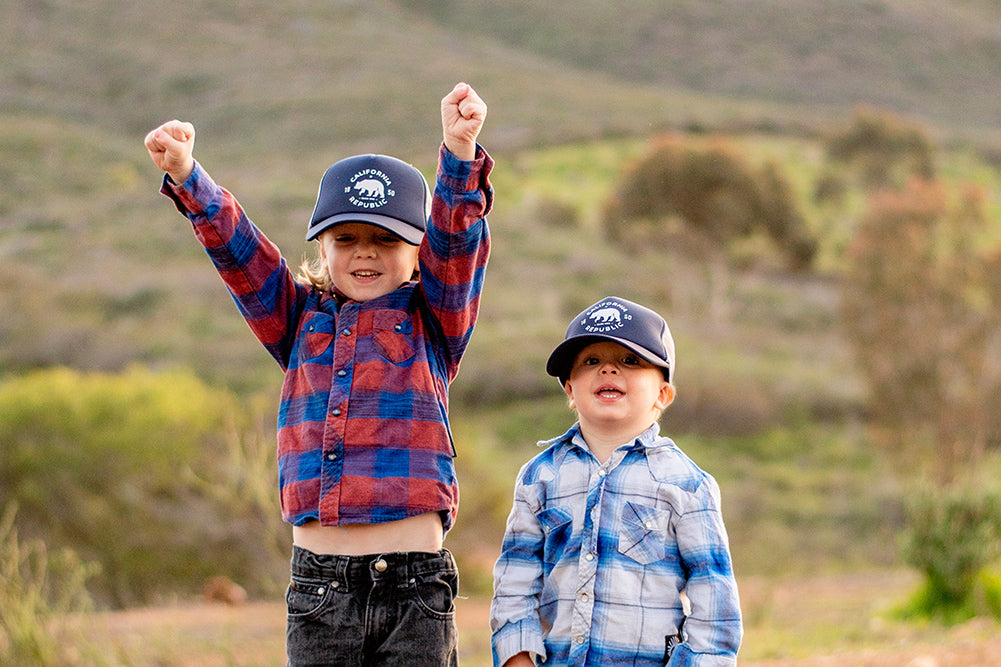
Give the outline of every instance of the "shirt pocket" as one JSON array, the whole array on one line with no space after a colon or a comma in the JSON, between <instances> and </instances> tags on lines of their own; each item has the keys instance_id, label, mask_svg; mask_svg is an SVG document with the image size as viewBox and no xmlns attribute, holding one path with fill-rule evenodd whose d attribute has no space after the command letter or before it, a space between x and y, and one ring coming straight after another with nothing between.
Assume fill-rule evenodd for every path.
<instances>
[{"instance_id":1,"label":"shirt pocket","mask_svg":"<svg viewBox=\"0 0 1001 667\"><path fill-rule=\"evenodd\" d=\"M619 535L618 549L620 553L641 564L649 564L662 560L666 557L666 545L670 516L670 510L660 510L632 502L625 502Z\"/></svg>"},{"instance_id":2,"label":"shirt pocket","mask_svg":"<svg viewBox=\"0 0 1001 667\"><path fill-rule=\"evenodd\" d=\"M322 312L315 312L307 319L303 321L300 331L299 361L311 361L324 355L330 347L333 340L334 324L334 317Z\"/></svg>"},{"instance_id":3,"label":"shirt pocket","mask_svg":"<svg viewBox=\"0 0 1001 667\"><path fill-rule=\"evenodd\" d=\"M536 517L543 531L544 541L543 557L547 564L554 565L559 561L569 543L572 530L572 513L562 508L556 507L544 510L538 513Z\"/></svg>"},{"instance_id":4,"label":"shirt pocket","mask_svg":"<svg viewBox=\"0 0 1001 667\"><path fill-rule=\"evenodd\" d=\"M394 363L402 363L413 357L415 352L412 340L413 336L412 320L407 312L396 310L386 310L373 313L373 338L376 350L384 357Z\"/></svg>"}]
</instances>

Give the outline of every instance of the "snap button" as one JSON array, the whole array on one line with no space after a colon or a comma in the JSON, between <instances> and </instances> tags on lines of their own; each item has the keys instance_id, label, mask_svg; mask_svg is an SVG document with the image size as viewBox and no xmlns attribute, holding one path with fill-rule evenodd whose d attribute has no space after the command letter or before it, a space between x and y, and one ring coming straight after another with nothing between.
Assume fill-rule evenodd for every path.
<instances>
[{"instance_id":1,"label":"snap button","mask_svg":"<svg viewBox=\"0 0 1001 667\"><path fill-rule=\"evenodd\" d=\"M652 530L654 527L653 523L649 521L645 522L644 527L648 530Z\"/></svg>"},{"instance_id":2,"label":"snap button","mask_svg":"<svg viewBox=\"0 0 1001 667\"><path fill-rule=\"evenodd\" d=\"M398 324L397 323L394 327L394 329L396 332L400 332L402 329L402 325Z\"/></svg>"},{"instance_id":3,"label":"snap button","mask_svg":"<svg viewBox=\"0 0 1001 667\"><path fill-rule=\"evenodd\" d=\"M351 334L351 329L349 328L347 329L345 329L342 333L343 336L350 336Z\"/></svg>"},{"instance_id":4,"label":"snap button","mask_svg":"<svg viewBox=\"0 0 1001 667\"><path fill-rule=\"evenodd\" d=\"M339 377L343 377L347 375L347 372L343 369L339 370L338 370L337 374Z\"/></svg>"},{"instance_id":5,"label":"snap button","mask_svg":"<svg viewBox=\"0 0 1001 667\"><path fill-rule=\"evenodd\" d=\"M332 415L335 416L339 416L341 415L341 411L339 408L335 408L332 412Z\"/></svg>"},{"instance_id":6,"label":"snap button","mask_svg":"<svg viewBox=\"0 0 1001 667\"><path fill-rule=\"evenodd\" d=\"M337 459L337 454L332 452L328 453L326 458L330 461L333 461Z\"/></svg>"},{"instance_id":7,"label":"snap button","mask_svg":"<svg viewBox=\"0 0 1001 667\"><path fill-rule=\"evenodd\" d=\"M339 587L339 583L338 581L334 581L330 583L330 587L333 589L337 589Z\"/></svg>"},{"instance_id":8,"label":"snap button","mask_svg":"<svg viewBox=\"0 0 1001 667\"><path fill-rule=\"evenodd\" d=\"M325 591L326 590L322 587L319 587L317 590L317 594L319 595L323 595Z\"/></svg>"},{"instance_id":9,"label":"snap button","mask_svg":"<svg viewBox=\"0 0 1001 667\"><path fill-rule=\"evenodd\" d=\"M387 571L388 565L386 561L381 558L375 562L374 565L375 570L381 573Z\"/></svg>"}]
</instances>

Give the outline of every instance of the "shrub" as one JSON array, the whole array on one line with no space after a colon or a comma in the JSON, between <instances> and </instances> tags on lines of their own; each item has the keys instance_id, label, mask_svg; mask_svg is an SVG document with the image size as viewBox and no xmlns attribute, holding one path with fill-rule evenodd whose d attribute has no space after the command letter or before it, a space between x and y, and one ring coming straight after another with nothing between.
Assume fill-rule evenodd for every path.
<instances>
[{"instance_id":1,"label":"shrub","mask_svg":"<svg viewBox=\"0 0 1001 667\"><path fill-rule=\"evenodd\" d=\"M829 137L826 142L826 153L831 160L852 166L859 171L864 185L871 188L903 185L906 181L915 176L928 180L935 177L934 157L935 148L922 129L890 113L863 107L857 110L851 125Z\"/></svg>"},{"instance_id":2,"label":"shrub","mask_svg":"<svg viewBox=\"0 0 1001 667\"><path fill-rule=\"evenodd\" d=\"M664 241L672 231L666 221L678 219L691 230L704 236L711 244L725 246L733 240L760 234L772 240L798 269L808 266L815 252L815 240L808 235L791 189L774 163L754 169L733 146L719 140L706 146L667 137L658 141L648 155L624 173L616 192L605 207L603 224L609 239L620 242L639 231L641 236Z\"/></svg>"},{"instance_id":3,"label":"shrub","mask_svg":"<svg viewBox=\"0 0 1001 667\"><path fill-rule=\"evenodd\" d=\"M155 373L137 366L115 375L85 374L66 369L40 370L0 383L0 503L18 502L21 530L55 547L69 547L102 567L90 584L95 600L117 606L148 602L160 595L197 590L207 577L218 574L253 581L252 592L271 570L272 550L261 550L261 526L279 515L244 497L251 491L233 480L246 472L232 456L235 445L224 441L228 432L241 439L235 399L229 392L211 388L187 371ZM276 474L270 469L262 483L273 487ZM273 451L269 445L267 454L273 466ZM227 500L218 494L230 489Z\"/></svg>"},{"instance_id":4,"label":"shrub","mask_svg":"<svg viewBox=\"0 0 1001 667\"><path fill-rule=\"evenodd\" d=\"M907 562L923 574L924 583L907 610L913 615L940 618L949 622L961 622L977 614L976 591L978 587L982 589L988 613L997 614L997 603L1001 589L996 578L985 576L985 568L1001 554L1001 493L972 486L916 493L908 507L908 530L905 538L904 553Z\"/></svg>"}]
</instances>

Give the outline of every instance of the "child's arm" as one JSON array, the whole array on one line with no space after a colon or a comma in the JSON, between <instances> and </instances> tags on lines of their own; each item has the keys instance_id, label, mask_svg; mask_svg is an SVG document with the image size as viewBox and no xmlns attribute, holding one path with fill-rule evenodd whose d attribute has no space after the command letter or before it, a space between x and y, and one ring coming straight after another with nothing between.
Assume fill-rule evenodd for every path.
<instances>
[{"instance_id":1,"label":"child's arm","mask_svg":"<svg viewBox=\"0 0 1001 667\"><path fill-rule=\"evenodd\" d=\"M540 507L539 484L527 484L523 481L531 475L531 461L519 471L515 487L513 505L507 521L500 555L494 569L494 594L491 602L490 625L492 634L491 641L495 664L507 667L534 666L533 653L544 658L546 654L539 608L540 596L544 583L543 555L545 535L536 514Z\"/></svg>"},{"instance_id":2,"label":"child's arm","mask_svg":"<svg viewBox=\"0 0 1001 667\"><path fill-rule=\"evenodd\" d=\"M720 510L719 486L708 476L695 495L699 498L697 505L686 511L677 524L676 533L679 552L688 576L685 592L691 604L691 612L684 624L685 641L675 647L668 665L682 665L695 664L699 657L710 658L720 665L735 665L742 636L742 624L738 593L733 570L727 535Z\"/></svg>"},{"instance_id":3,"label":"child's arm","mask_svg":"<svg viewBox=\"0 0 1001 667\"><path fill-rule=\"evenodd\" d=\"M178 210L190 220L196 237L202 244L239 307L250 328L283 369L287 369L294 318L290 314L300 309L307 290L296 282L279 250L251 221L231 193L217 185L193 157L195 130L190 123L170 120L147 134L144 142L154 164L167 174L160 191L173 201Z\"/></svg>"},{"instance_id":4,"label":"child's arm","mask_svg":"<svg viewBox=\"0 0 1001 667\"><path fill-rule=\"evenodd\" d=\"M436 322L438 356L445 363L448 382L454 379L477 318L481 291L490 249L490 240L486 216L492 207L493 191L488 179L494 162L476 140L486 114L486 105L466 83L459 83L442 99L441 110L444 142L439 147L439 158L429 223L419 253L421 285L429 310L428 316Z\"/></svg>"},{"instance_id":5,"label":"child's arm","mask_svg":"<svg viewBox=\"0 0 1001 667\"><path fill-rule=\"evenodd\" d=\"M487 106L475 91L467 83L458 83L441 101L442 123L445 147L456 157L464 161L472 161L476 153L476 141L487 113Z\"/></svg>"},{"instance_id":6,"label":"child's arm","mask_svg":"<svg viewBox=\"0 0 1001 667\"><path fill-rule=\"evenodd\" d=\"M155 165L162 171L166 172L174 183L179 185L185 182L194 169L193 150L195 134L193 124L176 120L171 120L148 133L144 143Z\"/></svg>"}]
</instances>

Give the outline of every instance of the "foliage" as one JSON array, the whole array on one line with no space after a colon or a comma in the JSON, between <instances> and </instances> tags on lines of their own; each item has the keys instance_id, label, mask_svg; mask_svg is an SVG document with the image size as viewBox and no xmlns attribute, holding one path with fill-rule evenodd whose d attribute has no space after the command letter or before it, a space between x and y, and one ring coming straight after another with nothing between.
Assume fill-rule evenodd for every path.
<instances>
[{"instance_id":1,"label":"foliage","mask_svg":"<svg viewBox=\"0 0 1001 667\"><path fill-rule=\"evenodd\" d=\"M826 154L833 161L851 165L860 175L863 183L870 188L877 188L902 185L914 175L929 181L935 177L935 148L923 129L888 112L870 108L861 108L856 111L852 124L845 129L829 137L826 142ZM833 182L825 182L825 189L833 186Z\"/></svg>"},{"instance_id":2,"label":"foliage","mask_svg":"<svg viewBox=\"0 0 1001 667\"><path fill-rule=\"evenodd\" d=\"M17 504L5 504L0 520L0 663L7 665L32 665L40 667L52 667L77 664L86 656L89 664L103 664L93 661L98 658L97 646L92 646L81 629L70 626L66 615L86 612L91 609L91 601L85 587L85 581L95 573L95 564L85 564L69 549L51 552L41 540L21 541L14 523Z\"/></svg>"},{"instance_id":3,"label":"foliage","mask_svg":"<svg viewBox=\"0 0 1001 667\"><path fill-rule=\"evenodd\" d=\"M875 424L883 428L895 447L910 448L911 461L923 462L914 445L928 442L933 448L928 462L942 481L950 481L964 465L975 462L1001 431L1001 421L987 406L1001 391L1001 360L998 356L1001 326L1001 286L997 278L1001 247L990 241L988 221L983 214L983 196L975 189L966 190L957 205L950 207L943 185L914 179L903 191L884 190L872 196L870 206L851 243L847 257L844 300L846 330L870 392L870 406Z\"/></svg>"},{"instance_id":4,"label":"foliage","mask_svg":"<svg viewBox=\"0 0 1001 667\"><path fill-rule=\"evenodd\" d=\"M787 253L791 265L801 268L808 266L816 250L815 241L809 237L791 191L777 166L771 162L756 170L732 144L717 140L706 146L672 137L658 140L648 154L624 173L616 193L606 206L604 226L609 237L621 243L638 233L644 239L663 242L671 227L664 222L676 216L696 234L705 238L710 245L726 245L737 239L763 233ZM641 233L652 226L654 233Z\"/></svg>"},{"instance_id":5,"label":"foliage","mask_svg":"<svg viewBox=\"0 0 1001 667\"><path fill-rule=\"evenodd\" d=\"M85 374L66 369L39 370L0 383L0 503L18 502L20 527L54 546L70 546L84 557L100 562L101 569L91 582L97 599L118 606L143 602L170 591L189 589L215 573L253 581L250 590L259 590L274 563L253 553L252 545L260 546L260 533L249 528L272 517L270 509L234 498L227 505L205 491L194 476L196 472L217 488L226 488L227 475L232 475L220 436L235 423L235 400L229 392L212 389L185 371L154 373L136 366L116 375ZM273 486L274 473L261 482Z\"/></svg>"},{"instance_id":6,"label":"foliage","mask_svg":"<svg viewBox=\"0 0 1001 667\"><path fill-rule=\"evenodd\" d=\"M924 490L915 494L908 505L908 530L904 544L904 554L908 563L924 574L924 584L903 611L908 614L940 618L950 623L962 622L980 613L986 612L1001 621L1001 608L998 604L1001 587L1000 582L985 569L1001 555L1001 494L997 489L978 484L947 489ZM977 590L982 592L978 601Z\"/></svg>"}]
</instances>

